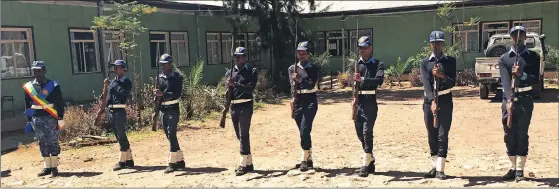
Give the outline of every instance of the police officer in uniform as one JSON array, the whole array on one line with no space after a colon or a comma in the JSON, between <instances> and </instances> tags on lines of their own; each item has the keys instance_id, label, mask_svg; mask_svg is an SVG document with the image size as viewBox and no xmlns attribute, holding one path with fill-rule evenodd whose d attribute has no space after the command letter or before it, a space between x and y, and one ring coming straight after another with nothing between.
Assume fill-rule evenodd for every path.
<instances>
[{"instance_id":1,"label":"police officer in uniform","mask_svg":"<svg viewBox=\"0 0 559 189\"><path fill-rule=\"evenodd\" d=\"M521 26L516 26L510 29L510 33L513 43L510 51L502 55L499 59L499 68L503 90L502 101L502 120L504 131L504 139L511 164L511 166L507 173L503 176L503 180L511 180L515 179L518 181L524 178L523 170L525 165L529 146L528 137L528 131L534 106L531 91L531 85L537 83L539 79L540 61L540 57L538 53L530 50L525 46L526 32L525 28ZM516 81L519 84L514 93L514 98L510 97L511 78L516 76ZM507 126L508 109L512 109L513 113L511 126L509 129ZM515 60L518 60L518 66L514 66ZM514 100L514 107L509 104Z\"/></svg>"},{"instance_id":2,"label":"police officer in uniform","mask_svg":"<svg viewBox=\"0 0 559 189\"><path fill-rule=\"evenodd\" d=\"M450 56L446 56L443 51L444 43L444 33L441 31L432 31L429 38L430 43L430 47L433 53L422 61L420 68L421 75L424 88L424 103L423 105L424 119L428 133L428 139L431 158L433 162L433 168L423 176L429 178L447 179L444 173L445 161L447 156L448 144L448 134L451 126L453 106L452 95L450 89L454 87L456 75L456 59ZM434 79L437 79L438 93L438 104L434 99ZM436 111L438 125L435 128L433 113Z\"/></svg>"},{"instance_id":3,"label":"police officer in uniform","mask_svg":"<svg viewBox=\"0 0 559 189\"><path fill-rule=\"evenodd\" d=\"M240 142L240 149L241 159L240 166L235 171L237 176L243 175L254 170L251 153L249 131L253 109L253 93L257 82L258 74L257 69L250 66L246 63L246 49L243 47L237 47L234 52L234 56L235 64L234 68L226 73L226 77L232 76L226 85L232 89L231 108L231 117L237 138Z\"/></svg>"},{"instance_id":4,"label":"police officer in uniform","mask_svg":"<svg viewBox=\"0 0 559 189\"><path fill-rule=\"evenodd\" d=\"M179 119L180 112L179 107L179 102L182 92L183 76L177 72L173 71L172 58L169 54L163 54L160 58L159 62L163 67L163 72L158 76L158 88L154 89L154 95L162 97L160 112L160 121L166 136L170 143L169 165L163 173L170 173L180 169L185 168L185 163L183 157L177 138L177 126Z\"/></svg>"},{"instance_id":5,"label":"police officer in uniform","mask_svg":"<svg viewBox=\"0 0 559 189\"><path fill-rule=\"evenodd\" d=\"M302 160L301 164L297 165L301 171L307 171L309 167L313 168L312 154L311 150L312 146L311 137L312 124L318 108L316 95L316 91L314 88L318 79L319 72L318 67L314 66L309 60L308 46L308 42L305 41L298 44L297 51L297 56L299 60L297 64L297 69L293 65L288 68L288 73L290 73L291 88L295 87L297 92L297 98L291 100L291 107L295 112L295 116L294 118L299 129L301 142L302 154Z\"/></svg>"},{"instance_id":6,"label":"police officer in uniform","mask_svg":"<svg viewBox=\"0 0 559 189\"><path fill-rule=\"evenodd\" d=\"M64 124L64 103L60 85L55 80L50 80L45 77L47 70L43 61L34 61L31 68L33 71L35 79L24 84L23 88L25 92L25 114L28 121L25 130L27 132L35 131L36 135L39 140L40 151L43 158L44 168L37 176L45 176L50 174L57 177L58 173L57 165L58 166L60 150L59 139L58 133Z\"/></svg>"},{"instance_id":7,"label":"police officer in uniform","mask_svg":"<svg viewBox=\"0 0 559 189\"><path fill-rule=\"evenodd\" d=\"M134 166L134 162L133 160L129 142L126 134L127 120L126 103L132 87L132 82L124 75L128 64L123 60L116 60L113 64L116 76L114 80L104 79L104 85L107 91L104 92L107 94L107 106L109 123L115 133L116 139L118 140L120 147L119 161L113 168L114 171L126 168L130 168Z\"/></svg>"},{"instance_id":8,"label":"police officer in uniform","mask_svg":"<svg viewBox=\"0 0 559 189\"><path fill-rule=\"evenodd\" d=\"M376 89L382 85L384 77L384 67L382 62L373 57L372 40L369 36L363 36L358 39L358 43L360 58L353 64L357 64L357 70L354 69L355 65L352 65L349 70L352 76L352 82L355 81L359 86L359 98L357 102L353 100L352 105L357 104L357 118L354 120L357 136L361 143L364 151L362 167L359 172L359 177L367 177L371 173L375 173L375 160L373 154L373 130L377 115L378 109L376 97Z\"/></svg>"}]
</instances>

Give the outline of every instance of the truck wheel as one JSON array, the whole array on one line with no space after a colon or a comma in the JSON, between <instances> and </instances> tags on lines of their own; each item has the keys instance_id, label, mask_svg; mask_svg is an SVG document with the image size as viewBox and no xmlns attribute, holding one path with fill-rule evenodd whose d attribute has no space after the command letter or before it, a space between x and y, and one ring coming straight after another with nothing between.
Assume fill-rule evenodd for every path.
<instances>
[{"instance_id":1,"label":"truck wheel","mask_svg":"<svg viewBox=\"0 0 559 189\"><path fill-rule=\"evenodd\" d=\"M532 95L533 99L539 99L541 98L542 90L541 85L542 87L542 83L539 83L532 86Z\"/></svg>"},{"instance_id":2,"label":"truck wheel","mask_svg":"<svg viewBox=\"0 0 559 189\"><path fill-rule=\"evenodd\" d=\"M489 91L488 85L486 84L479 84L479 91L480 99L488 99Z\"/></svg>"},{"instance_id":3,"label":"truck wheel","mask_svg":"<svg viewBox=\"0 0 559 189\"><path fill-rule=\"evenodd\" d=\"M486 57L499 57L503 54L506 53L509 47L506 45L502 44L499 44L492 46L488 48L487 49L486 53Z\"/></svg>"}]
</instances>

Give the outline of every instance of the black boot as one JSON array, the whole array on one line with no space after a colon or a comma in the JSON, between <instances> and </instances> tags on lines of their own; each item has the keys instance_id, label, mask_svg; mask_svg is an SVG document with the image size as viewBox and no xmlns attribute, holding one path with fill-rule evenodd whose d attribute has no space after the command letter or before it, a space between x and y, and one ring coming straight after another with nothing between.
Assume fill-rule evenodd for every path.
<instances>
[{"instance_id":1,"label":"black boot","mask_svg":"<svg viewBox=\"0 0 559 189\"><path fill-rule=\"evenodd\" d=\"M309 169L308 162L306 161L302 161L299 168L301 172L309 171L307 170Z\"/></svg>"},{"instance_id":2,"label":"black boot","mask_svg":"<svg viewBox=\"0 0 559 189\"><path fill-rule=\"evenodd\" d=\"M434 168L433 167L430 171L424 174L424 178L435 178L436 176L436 169Z\"/></svg>"},{"instance_id":3,"label":"black boot","mask_svg":"<svg viewBox=\"0 0 559 189\"><path fill-rule=\"evenodd\" d=\"M253 172L254 171L254 167L251 163L251 165L247 165L247 171L249 172Z\"/></svg>"},{"instance_id":4,"label":"black boot","mask_svg":"<svg viewBox=\"0 0 559 189\"><path fill-rule=\"evenodd\" d=\"M39 173L38 174L39 178L40 177L48 175L52 173L52 172L51 168L45 168Z\"/></svg>"},{"instance_id":5,"label":"black boot","mask_svg":"<svg viewBox=\"0 0 559 189\"><path fill-rule=\"evenodd\" d=\"M53 167L52 169L51 167L51 176L53 177L57 177L59 172L58 171L57 167Z\"/></svg>"},{"instance_id":6,"label":"black boot","mask_svg":"<svg viewBox=\"0 0 559 189\"><path fill-rule=\"evenodd\" d=\"M236 176L240 176L246 174L248 171L247 167L244 167L240 166L235 170Z\"/></svg>"},{"instance_id":7,"label":"black boot","mask_svg":"<svg viewBox=\"0 0 559 189\"><path fill-rule=\"evenodd\" d=\"M369 174L369 167L367 166L362 166L359 171L359 174L357 174L361 177L367 177Z\"/></svg>"},{"instance_id":8,"label":"black boot","mask_svg":"<svg viewBox=\"0 0 559 189\"><path fill-rule=\"evenodd\" d=\"M436 171L436 178L440 179L441 180L445 180L447 177L444 172Z\"/></svg>"},{"instance_id":9,"label":"black boot","mask_svg":"<svg viewBox=\"0 0 559 189\"><path fill-rule=\"evenodd\" d=\"M167 167L164 172L166 174L173 172L177 170L177 164L175 163L169 163Z\"/></svg>"},{"instance_id":10,"label":"black boot","mask_svg":"<svg viewBox=\"0 0 559 189\"><path fill-rule=\"evenodd\" d=\"M375 161L373 160L368 166L368 172L371 173L375 173L375 163L374 165Z\"/></svg>"},{"instance_id":11,"label":"black boot","mask_svg":"<svg viewBox=\"0 0 559 189\"><path fill-rule=\"evenodd\" d=\"M114 171L120 170L126 168L127 165L126 162L119 162L113 167L113 171Z\"/></svg>"},{"instance_id":12,"label":"black boot","mask_svg":"<svg viewBox=\"0 0 559 189\"><path fill-rule=\"evenodd\" d=\"M507 181L514 180L516 175L515 176L516 171L513 169L509 169L509 171L502 177L502 181L503 180Z\"/></svg>"},{"instance_id":13,"label":"black boot","mask_svg":"<svg viewBox=\"0 0 559 189\"><path fill-rule=\"evenodd\" d=\"M523 170L516 170L515 179L517 182L520 181L524 180L524 177Z\"/></svg>"},{"instance_id":14,"label":"black boot","mask_svg":"<svg viewBox=\"0 0 559 189\"><path fill-rule=\"evenodd\" d=\"M125 165L125 166L130 168L134 167L134 161L132 160L126 160Z\"/></svg>"},{"instance_id":15,"label":"black boot","mask_svg":"<svg viewBox=\"0 0 559 189\"><path fill-rule=\"evenodd\" d=\"M183 169L187 166L185 166L185 161L183 160L176 162L176 168L179 169Z\"/></svg>"}]
</instances>

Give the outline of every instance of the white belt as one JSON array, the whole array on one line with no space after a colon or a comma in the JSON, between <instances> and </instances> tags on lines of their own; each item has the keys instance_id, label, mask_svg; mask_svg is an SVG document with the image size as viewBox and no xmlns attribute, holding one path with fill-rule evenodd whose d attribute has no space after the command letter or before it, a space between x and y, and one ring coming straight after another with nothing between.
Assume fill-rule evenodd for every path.
<instances>
[{"instance_id":1,"label":"white belt","mask_svg":"<svg viewBox=\"0 0 559 189\"><path fill-rule=\"evenodd\" d=\"M526 87L520 88L516 88L516 92L524 92L532 90L532 87L530 86Z\"/></svg>"},{"instance_id":2,"label":"white belt","mask_svg":"<svg viewBox=\"0 0 559 189\"><path fill-rule=\"evenodd\" d=\"M297 94L304 94L315 93L316 91L316 89L300 89L302 90L297 90Z\"/></svg>"},{"instance_id":3,"label":"white belt","mask_svg":"<svg viewBox=\"0 0 559 189\"><path fill-rule=\"evenodd\" d=\"M365 91L359 91L360 96L361 95L365 95L376 94L376 90L367 90Z\"/></svg>"},{"instance_id":4,"label":"white belt","mask_svg":"<svg viewBox=\"0 0 559 189\"><path fill-rule=\"evenodd\" d=\"M240 99L236 100L232 100L231 103L234 104L238 104L248 102L253 100L251 99Z\"/></svg>"},{"instance_id":5,"label":"white belt","mask_svg":"<svg viewBox=\"0 0 559 189\"><path fill-rule=\"evenodd\" d=\"M41 109L52 108L53 106L53 104L49 104L45 105L32 105L31 108L34 109Z\"/></svg>"},{"instance_id":6,"label":"white belt","mask_svg":"<svg viewBox=\"0 0 559 189\"><path fill-rule=\"evenodd\" d=\"M438 91L438 96L445 95L451 93L451 90L450 89L446 89L448 90ZM424 92L424 96L427 96L425 90Z\"/></svg>"},{"instance_id":7,"label":"white belt","mask_svg":"<svg viewBox=\"0 0 559 189\"><path fill-rule=\"evenodd\" d=\"M107 106L110 108L126 108L126 105L124 104L112 104Z\"/></svg>"},{"instance_id":8,"label":"white belt","mask_svg":"<svg viewBox=\"0 0 559 189\"><path fill-rule=\"evenodd\" d=\"M162 102L162 105L170 105L179 103L179 100L177 99L175 100L174 100Z\"/></svg>"}]
</instances>

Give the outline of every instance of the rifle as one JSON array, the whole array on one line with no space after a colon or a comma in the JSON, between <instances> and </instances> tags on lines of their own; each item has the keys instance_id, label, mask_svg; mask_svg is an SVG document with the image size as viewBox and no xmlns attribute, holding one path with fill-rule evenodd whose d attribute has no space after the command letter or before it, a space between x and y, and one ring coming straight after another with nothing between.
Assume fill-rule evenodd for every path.
<instances>
[{"instance_id":1,"label":"rifle","mask_svg":"<svg viewBox=\"0 0 559 189\"><path fill-rule=\"evenodd\" d=\"M510 110L507 106L507 128L511 128L512 122L513 113L514 107L514 100L516 88L518 88L519 83L518 83L516 74L514 73L512 74L511 75L511 79L510 94L509 99L511 104L510 106ZM520 35L520 31L517 31L517 39L515 42L514 46L516 54L515 59L515 61L513 67L516 66L518 66L518 58L520 54L519 55L518 48L518 40ZM522 19L522 14L521 17Z\"/></svg>"},{"instance_id":2,"label":"rifle","mask_svg":"<svg viewBox=\"0 0 559 189\"><path fill-rule=\"evenodd\" d=\"M296 79L297 78L292 78L292 90L291 88L292 97L294 100L295 103L297 100L297 89L298 83ZM292 73L298 73L297 70L298 70L297 61L297 55L295 55L295 60L293 66L294 68ZM298 38L297 27L297 23L296 21L295 30L295 42L294 40L295 45L295 49L297 49L297 42ZM294 120L296 116L295 113L295 104L293 104L291 115L291 116Z\"/></svg>"},{"instance_id":3,"label":"rifle","mask_svg":"<svg viewBox=\"0 0 559 189\"><path fill-rule=\"evenodd\" d=\"M100 108L94 121L94 125L96 126L100 126L102 121L103 121L105 117L104 115L107 98L107 86L103 86L103 91L100 98L99 107Z\"/></svg>"},{"instance_id":4,"label":"rifle","mask_svg":"<svg viewBox=\"0 0 559 189\"><path fill-rule=\"evenodd\" d=\"M433 76L434 83L433 84L433 90L434 100L436 107L435 105L435 110L433 113L433 118L434 128L438 128L438 95L439 89L438 91L439 85L438 78L435 76ZM437 62L435 64L436 67L438 63L438 59Z\"/></svg>"},{"instance_id":5,"label":"rifle","mask_svg":"<svg viewBox=\"0 0 559 189\"><path fill-rule=\"evenodd\" d=\"M354 80L353 92L353 96L355 103L353 104L352 111L352 120L357 120L357 116L359 97L358 98L359 92L359 87L360 83ZM355 61L354 64L354 74L358 72L358 61ZM358 37L359 35L359 21L357 18L357 27L356 31ZM352 75L350 75L350 77L355 77Z\"/></svg>"},{"instance_id":6,"label":"rifle","mask_svg":"<svg viewBox=\"0 0 559 189\"><path fill-rule=\"evenodd\" d=\"M232 98L233 94L233 87L228 87L226 92L225 95L225 105L223 111L222 109L222 114L219 127L220 126L221 128L225 128L225 126L226 116L230 108ZM231 65L229 78L227 81L227 83L232 79L233 71L235 63L233 58L231 61ZM231 48L232 52L232 56L236 48L234 48L235 40L234 36L236 32L233 32L231 36L232 42Z\"/></svg>"},{"instance_id":7,"label":"rifle","mask_svg":"<svg viewBox=\"0 0 559 189\"><path fill-rule=\"evenodd\" d=\"M154 103L155 107L154 110L154 114L152 118L152 131L156 131L158 126L160 109L162 101L161 100L162 97L158 96L155 96L154 99ZM155 86L159 91L159 79L160 69L158 61L157 63L157 74L155 79Z\"/></svg>"}]
</instances>

